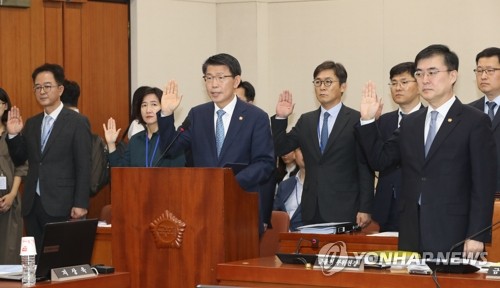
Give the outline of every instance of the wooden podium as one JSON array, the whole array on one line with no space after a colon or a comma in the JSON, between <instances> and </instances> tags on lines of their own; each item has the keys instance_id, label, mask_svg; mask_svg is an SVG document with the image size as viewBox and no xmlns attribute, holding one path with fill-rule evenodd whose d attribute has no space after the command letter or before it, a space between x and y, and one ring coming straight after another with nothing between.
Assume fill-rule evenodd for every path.
<instances>
[{"instance_id":1,"label":"wooden podium","mask_svg":"<svg viewBox=\"0 0 500 288\"><path fill-rule=\"evenodd\" d=\"M220 168L112 168L111 189L113 210L112 243L113 263L117 270L131 272L131 288L148 287L194 287L198 284L216 284L216 267L218 263L258 257L258 194L243 191L235 180L232 170Z\"/></svg>"}]
</instances>

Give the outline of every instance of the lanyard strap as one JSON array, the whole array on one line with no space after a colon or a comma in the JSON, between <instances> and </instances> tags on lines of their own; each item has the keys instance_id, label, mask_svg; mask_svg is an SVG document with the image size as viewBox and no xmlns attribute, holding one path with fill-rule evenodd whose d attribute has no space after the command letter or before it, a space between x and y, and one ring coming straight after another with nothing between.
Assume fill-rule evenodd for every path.
<instances>
[{"instance_id":1,"label":"lanyard strap","mask_svg":"<svg viewBox=\"0 0 500 288\"><path fill-rule=\"evenodd\" d=\"M149 150L149 139L146 130L146 140L145 159L145 167L152 167L153 162L155 154L156 154L159 143L159 139L160 137L158 135L157 139L153 152L151 156L151 158L148 162Z\"/></svg>"}]
</instances>

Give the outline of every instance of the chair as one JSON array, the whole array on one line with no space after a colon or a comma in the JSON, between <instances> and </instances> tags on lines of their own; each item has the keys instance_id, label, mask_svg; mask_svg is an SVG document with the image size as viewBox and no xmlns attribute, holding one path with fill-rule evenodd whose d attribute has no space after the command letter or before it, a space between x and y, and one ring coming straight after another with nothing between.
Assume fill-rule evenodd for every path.
<instances>
[{"instance_id":1,"label":"chair","mask_svg":"<svg viewBox=\"0 0 500 288\"><path fill-rule=\"evenodd\" d=\"M279 243L279 234L289 232L289 228L290 220L287 212L281 211L272 211L271 222L272 228L268 228L263 234L260 239L260 257L273 256L278 251Z\"/></svg>"},{"instance_id":2,"label":"chair","mask_svg":"<svg viewBox=\"0 0 500 288\"><path fill-rule=\"evenodd\" d=\"M107 223L107 224L111 224L112 220L112 208L111 204L106 204L101 210L100 216L99 217L99 221L103 221Z\"/></svg>"}]
</instances>

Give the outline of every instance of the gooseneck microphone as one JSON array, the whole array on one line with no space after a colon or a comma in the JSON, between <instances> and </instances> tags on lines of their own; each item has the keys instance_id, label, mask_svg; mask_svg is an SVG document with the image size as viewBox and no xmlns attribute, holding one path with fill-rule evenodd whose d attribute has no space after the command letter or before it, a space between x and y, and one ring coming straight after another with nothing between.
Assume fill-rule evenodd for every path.
<instances>
[{"instance_id":1,"label":"gooseneck microphone","mask_svg":"<svg viewBox=\"0 0 500 288\"><path fill-rule=\"evenodd\" d=\"M302 241L307 241L311 243L311 248L318 248L319 246L319 240L315 238L310 239L306 239L301 237L298 241L297 244L296 249L294 253L295 254L299 254L300 251L302 247Z\"/></svg>"},{"instance_id":2,"label":"gooseneck microphone","mask_svg":"<svg viewBox=\"0 0 500 288\"><path fill-rule=\"evenodd\" d=\"M175 136L165 149L160 155L160 156L153 166L153 167L157 167L159 163L165 156L182 133L188 129L191 123L189 118L186 118L182 124L178 127L177 132Z\"/></svg>"},{"instance_id":3,"label":"gooseneck microphone","mask_svg":"<svg viewBox=\"0 0 500 288\"><path fill-rule=\"evenodd\" d=\"M500 223L500 221L497 221L497 222L491 225L490 225L483 229L475 233L461 241L451 246L449 253L451 255L452 252L458 247L463 244L467 241L472 239L472 238L476 237L489 230L496 226L496 225Z\"/></svg>"}]
</instances>

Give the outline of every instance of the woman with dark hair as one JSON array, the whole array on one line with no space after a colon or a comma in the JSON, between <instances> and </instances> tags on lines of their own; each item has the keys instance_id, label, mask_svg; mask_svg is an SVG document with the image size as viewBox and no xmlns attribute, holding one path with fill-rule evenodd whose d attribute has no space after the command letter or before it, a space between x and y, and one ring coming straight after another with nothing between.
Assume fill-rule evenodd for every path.
<instances>
[{"instance_id":1,"label":"woman with dark hair","mask_svg":"<svg viewBox=\"0 0 500 288\"><path fill-rule=\"evenodd\" d=\"M18 192L21 182L21 177L26 175L27 171L27 165L23 165L15 167L9 155L8 149L5 138L7 137L6 124L8 112L12 106L8 95L4 89L0 88L0 157L0 264L20 264L20 259L19 255L21 239L23 231L23 224L21 212L21 200Z\"/></svg>"},{"instance_id":2,"label":"woman with dark hair","mask_svg":"<svg viewBox=\"0 0 500 288\"><path fill-rule=\"evenodd\" d=\"M137 117L138 122L146 128L146 129L137 133L129 140L128 145L123 154L116 151L116 141L121 129L116 129L116 121L112 118L109 119L107 125L103 123L103 127L108 148L108 158L111 166L134 167L153 167L157 166L164 167L185 167L185 159L184 154L175 155L167 158L161 157L163 151L160 151L160 142L158 130L157 112L160 112L160 103L163 92L159 88L153 87L148 87L137 94L137 101L134 101L133 111Z\"/></svg>"},{"instance_id":3,"label":"woman with dark hair","mask_svg":"<svg viewBox=\"0 0 500 288\"><path fill-rule=\"evenodd\" d=\"M140 100L141 102L144 95L144 91L152 88L148 86L139 86L141 87L137 88L133 94L132 100L132 104L130 116L130 124L126 132L123 133L127 133L128 139L131 139L133 135L144 130L145 128L144 126L139 120L141 116L139 110L139 115L136 110L137 104Z\"/></svg>"}]
</instances>

